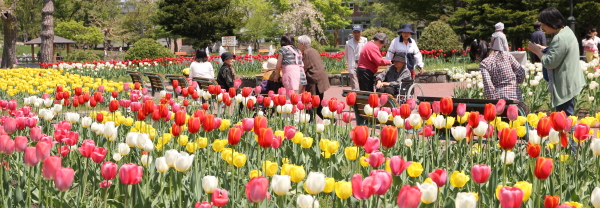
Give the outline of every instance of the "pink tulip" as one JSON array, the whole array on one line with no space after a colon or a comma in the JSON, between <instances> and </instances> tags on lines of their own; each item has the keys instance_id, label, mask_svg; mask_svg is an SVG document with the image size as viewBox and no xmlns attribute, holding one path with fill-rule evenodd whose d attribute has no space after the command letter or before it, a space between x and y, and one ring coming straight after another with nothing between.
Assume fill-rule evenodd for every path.
<instances>
[{"instance_id":1,"label":"pink tulip","mask_svg":"<svg viewBox=\"0 0 600 208\"><path fill-rule=\"evenodd\" d=\"M506 105L506 101L504 99L500 99L495 106L496 110L496 114L499 115L501 115L504 111L504 109Z\"/></svg>"},{"instance_id":2,"label":"pink tulip","mask_svg":"<svg viewBox=\"0 0 600 208\"><path fill-rule=\"evenodd\" d=\"M466 104L464 103L459 103L457 107L457 115L461 117L465 115L466 109Z\"/></svg>"},{"instance_id":3,"label":"pink tulip","mask_svg":"<svg viewBox=\"0 0 600 208\"><path fill-rule=\"evenodd\" d=\"M324 107L328 107L329 105L329 99L327 98L323 98L321 102L321 106Z\"/></svg>"},{"instance_id":4,"label":"pink tulip","mask_svg":"<svg viewBox=\"0 0 600 208\"><path fill-rule=\"evenodd\" d=\"M590 128L590 126L584 123L578 123L577 125L576 123L575 129L573 134L576 139L580 141L582 141L586 139L592 135L589 134Z\"/></svg>"},{"instance_id":5,"label":"pink tulip","mask_svg":"<svg viewBox=\"0 0 600 208\"><path fill-rule=\"evenodd\" d=\"M441 113L440 112L440 101L433 101L432 105L431 108L432 106L432 111L437 114Z\"/></svg>"},{"instance_id":6,"label":"pink tulip","mask_svg":"<svg viewBox=\"0 0 600 208\"><path fill-rule=\"evenodd\" d=\"M271 145L271 147L276 149L280 147L282 143L282 139L281 136L276 136L274 135Z\"/></svg>"},{"instance_id":7,"label":"pink tulip","mask_svg":"<svg viewBox=\"0 0 600 208\"><path fill-rule=\"evenodd\" d=\"M82 155L82 156L90 158L96 146L94 141L89 139L85 139L82 144L78 149Z\"/></svg>"},{"instance_id":8,"label":"pink tulip","mask_svg":"<svg viewBox=\"0 0 600 208\"><path fill-rule=\"evenodd\" d=\"M354 113L344 112L343 115L342 120L344 121L342 122L349 123L354 119Z\"/></svg>"},{"instance_id":9,"label":"pink tulip","mask_svg":"<svg viewBox=\"0 0 600 208\"><path fill-rule=\"evenodd\" d=\"M101 173L102 177L106 180L111 180L115 178L117 173L118 165L112 162L104 162L101 167Z\"/></svg>"},{"instance_id":10,"label":"pink tulip","mask_svg":"<svg viewBox=\"0 0 600 208\"><path fill-rule=\"evenodd\" d=\"M8 104L9 103L5 100L0 100L0 108L4 109L7 108ZM43 95L48 95L46 94L45 94Z\"/></svg>"},{"instance_id":11,"label":"pink tulip","mask_svg":"<svg viewBox=\"0 0 600 208\"><path fill-rule=\"evenodd\" d=\"M522 190L516 187L504 187L500 189L498 197L502 208L519 208L521 205L523 200L523 194L524 194Z\"/></svg>"},{"instance_id":12,"label":"pink tulip","mask_svg":"<svg viewBox=\"0 0 600 208\"><path fill-rule=\"evenodd\" d=\"M215 189L212 195L211 200L214 206L221 207L225 206L228 202L228 192L226 191L228 190L216 188L218 189Z\"/></svg>"},{"instance_id":13,"label":"pink tulip","mask_svg":"<svg viewBox=\"0 0 600 208\"><path fill-rule=\"evenodd\" d=\"M411 111L415 109L417 106L416 101L414 99L410 98L408 100L407 98L406 104L408 104L411 110Z\"/></svg>"},{"instance_id":14,"label":"pink tulip","mask_svg":"<svg viewBox=\"0 0 600 208\"><path fill-rule=\"evenodd\" d=\"M385 170L374 170L370 172L370 177L373 177L374 179L380 181L378 182L379 186L375 187L374 194L379 195L385 195L391 186L392 182L392 175L388 172Z\"/></svg>"},{"instance_id":15,"label":"pink tulip","mask_svg":"<svg viewBox=\"0 0 600 208\"><path fill-rule=\"evenodd\" d=\"M489 179L491 172L491 167L487 165L483 164L481 165L475 165L472 167L471 174L474 182L479 183L485 183Z\"/></svg>"},{"instance_id":16,"label":"pink tulip","mask_svg":"<svg viewBox=\"0 0 600 208\"><path fill-rule=\"evenodd\" d=\"M11 99L8 103L7 108L12 111L16 110L17 104L17 102L14 98L12 101Z\"/></svg>"},{"instance_id":17,"label":"pink tulip","mask_svg":"<svg viewBox=\"0 0 600 208\"><path fill-rule=\"evenodd\" d=\"M26 126L30 128L33 128L37 126L37 122L39 121L39 118L35 117L29 117L31 118L27 118L27 122ZM32 113L31 112L29 116L36 116Z\"/></svg>"},{"instance_id":18,"label":"pink tulip","mask_svg":"<svg viewBox=\"0 0 600 208\"><path fill-rule=\"evenodd\" d=\"M74 178L74 171L72 168L64 167L60 167L56 172L55 179L54 177L54 181L56 188L60 191L65 191L69 189L72 185Z\"/></svg>"},{"instance_id":19,"label":"pink tulip","mask_svg":"<svg viewBox=\"0 0 600 208\"><path fill-rule=\"evenodd\" d=\"M119 105L122 107L126 108L130 107L132 102L130 101L132 100L126 99L122 99L119 101Z\"/></svg>"},{"instance_id":20,"label":"pink tulip","mask_svg":"<svg viewBox=\"0 0 600 208\"><path fill-rule=\"evenodd\" d=\"M143 175L143 169L142 167L132 163L128 163L130 164L126 164L122 165L119 171L119 177L122 184L129 185L134 185L140 183Z\"/></svg>"},{"instance_id":21,"label":"pink tulip","mask_svg":"<svg viewBox=\"0 0 600 208\"><path fill-rule=\"evenodd\" d=\"M102 92L100 93L104 92L104 86L102 85L101 84L98 88L98 92Z\"/></svg>"},{"instance_id":22,"label":"pink tulip","mask_svg":"<svg viewBox=\"0 0 600 208\"><path fill-rule=\"evenodd\" d=\"M67 138L63 138L62 142L66 144L67 145L72 146L77 144L78 142L79 134L78 132L68 131L66 137Z\"/></svg>"},{"instance_id":23,"label":"pink tulip","mask_svg":"<svg viewBox=\"0 0 600 208\"><path fill-rule=\"evenodd\" d=\"M211 203L210 203L206 201L201 202L203 203L197 202L194 207L195 208L212 208L212 207Z\"/></svg>"},{"instance_id":24,"label":"pink tulip","mask_svg":"<svg viewBox=\"0 0 600 208\"><path fill-rule=\"evenodd\" d=\"M435 182L438 187L442 187L446 184L447 178L447 171L443 169L436 169L434 172L430 173L429 172L429 177Z\"/></svg>"},{"instance_id":25,"label":"pink tulip","mask_svg":"<svg viewBox=\"0 0 600 208\"><path fill-rule=\"evenodd\" d=\"M566 121L567 121L564 129L565 132L570 132L572 128L573 119L569 118L567 118Z\"/></svg>"},{"instance_id":26,"label":"pink tulip","mask_svg":"<svg viewBox=\"0 0 600 208\"><path fill-rule=\"evenodd\" d=\"M61 165L62 159L58 156L53 155L48 157L43 161L42 174L45 179L50 180L54 180L56 175L57 170L61 167Z\"/></svg>"},{"instance_id":27,"label":"pink tulip","mask_svg":"<svg viewBox=\"0 0 600 208\"><path fill-rule=\"evenodd\" d=\"M99 186L102 188L109 188L112 184L112 182L107 180L105 181L103 181L99 183Z\"/></svg>"},{"instance_id":28,"label":"pink tulip","mask_svg":"<svg viewBox=\"0 0 600 208\"><path fill-rule=\"evenodd\" d=\"M507 112L507 116L509 120L514 121L518 118L518 107L515 105L510 105L509 107L508 105Z\"/></svg>"},{"instance_id":29,"label":"pink tulip","mask_svg":"<svg viewBox=\"0 0 600 208\"><path fill-rule=\"evenodd\" d=\"M146 95L148 93L148 89L146 88L142 88L141 93L142 91L142 94Z\"/></svg>"},{"instance_id":30,"label":"pink tulip","mask_svg":"<svg viewBox=\"0 0 600 208\"><path fill-rule=\"evenodd\" d=\"M100 163L104 160L107 153L107 150L105 148L101 147L95 147L91 155L92 160L96 163Z\"/></svg>"},{"instance_id":31,"label":"pink tulip","mask_svg":"<svg viewBox=\"0 0 600 208\"><path fill-rule=\"evenodd\" d=\"M420 135L424 135L425 137L429 137L435 135L435 131L433 131L433 126L431 125L426 125L423 127L423 131L418 133Z\"/></svg>"},{"instance_id":32,"label":"pink tulip","mask_svg":"<svg viewBox=\"0 0 600 208\"><path fill-rule=\"evenodd\" d=\"M66 157L70 151L69 147L64 145L59 148L58 152L62 157Z\"/></svg>"},{"instance_id":33,"label":"pink tulip","mask_svg":"<svg viewBox=\"0 0 600 208\"><path fill-rule=\"evenodd\" d=\"M238 78L239 79L235 79L234 82L234 88L237 89L239 88L242 83L242 80Z\"/></svg>"},{"instance_id":34,"label":"pink tulip","mask_svg":"<svg viewBox=\"0 0 600 208\"><path fill-rule=\"evenodd\" d=\"M54 124L54 127L56 130L61 129L70 131L72 126L72 124L67 121L62 121L56 124Z\"/></svg>"},{"instance_id":35,"label":"pink tulip","mask_svg":"<svg viewBox=\"0 0 600 208\"><path fill-rule=\"evenodd\" d=\"M268 196L269 180L266 178L262 176L252 178L246 185L245 188L247 198L253 203L262 201Z\"/></svg>"},{"instance_id":36,"label":"pink tulip","mask_svg":"<svg viewBox=\"0 0 600 208\"><path fill-rule=\"evenodd\" d=\"M368 177L363 180L361 175L360 174L356 174L351 178L352 190L353 194L356 199L363 200L367 199L372 196L375 192L375 187L380 187L379 180L374 180L373 181L374 177Z\"/></svg>"},{"instance_id":37,"label":"pink tulip","mask_svg":"<svg viewBox=\"0 0 600 208\"><path fill-rule=\"evenodd\" d=\"M242 120L242 126L244 131L251 131L254 127L254 118L245 118L243 119Z\"/></svg>"},{"instance_id":38,"label":"pink tulip","mask_svg":"<svg viewBox=\"0 0 600 208\"><path fill-rule=\"evenodd\" d=\"M11 134L17 130L17 126L16 119L15 119L11 117L4 117L3 120L3 125L4 129L7 134Z\"/></svg>"},{"instance_id":39,"label":"pink tulip","mask_svg":"<svg viewBox=\"0 0 600 208\"><path fill-rule=\"evenodd\" d=\"M409 119L406 119L405 121L404 128L407 130L411 130L413 128L411 124L410 126L410 122Z\"/></svg>"},{"instance_id":40,"label":"pink tulip","mask_svg":"<svg viewBox=\"0 0 600 208\"><path fill-rule=\"evenodd\" d=\"M142 108L142 103L138 102L132 102L130 105L131 111L137 112L138 111Z\"/></svg>"},{"instance_id":41,"label":"pink tulip","mask_svg":"<svg viewBox=\"0 0 600 208\"><path fill-rule=\"evenodd\" d=\"M404 185L401 189L398 195L397 201L398 205L399 208L415 208L419 207L422 192L420 190L417 186Z\"/></svg>"},{"instance_id":42,"label":"pink tulip","mask_svg":"<svg viewBox=\"0 0 600 208\"><path fill-rule=\"evenodd\" d=\"M380 106L384 106L388 101L388 95L386 94L382 94L379 98L379 102Z\"/></svg>"},{"instance_id":43,"label":"pink tulip","mask_svg":"<svg viewBox=\"0 0 600 208\"><path fill-rule=\"evenodd\" d=\"M36 148L34 147L27 147L25 148L24 157L24 161L27 166L32 167L38 164L39 161L36 154Z\"/></svg>"},{"instance_id":44,"label":"pink tulip","mask_svg":"<svg viewBox=\"0 0 600 208\"><path fill-rule=\"evenodd\" d=\"M380 139L376 137L368 137L364 146L363 147L367 153L371 153L374 151L379 149L380 145Z\"/></svg>"},{"instance_id":45,"label":"pink tulip","mask_svg":"<svg viewBox=\"0 0 600 208\"><path fill-rule=\"evenodd\" d=\"M377 150L375 150L368 156L370 157L364 160L369 163L372 167L378 167L385 162L385 157L384 159L383 153Z\"/></svg>"},{"instance_id":46,"label":"pink tulip","mask_svg":"<svg viewBox=\"0 0 600 208\"><path fill-rule=\"evenodd\" d=\"M49 142L43 142L41 141L37 143L35 149L36 147L36 156L38 161L43 161L48 157L50 156L50 152L53 145Z\"/></svg>"},{"instance_id":47,"label":"pink tulip","mask_svg":"<svg viewBox=\"0 0 600 208\"><path fill-rule=\"evenodd\" d=\"M284 135L286 139L291 140L295 135L296 131L294 127L295 126L285 126L284 129Z\"/></svg>"},{"instance_id":48,"label":"pink tulip","mask_svg":"<svg viewBox=\"0 0 600 208\"><path fill-rule=\"evenodd\" d=\"M15 149L17 152L21 152L25 151L25 149L28 145L28 141L27 137L23 136L16 136L15 139Z\"/></svg>"},{"instance_id":49,"label":"pink tulip","mask_svg":"<svg viewBox=\"0 0 600 208\"><path fill-rule=\"evenodd\" d=\"M341 114L345 108L346 106L347 105L343 102L338 102L337 105L338 105L336 110L337 114Z\"/></svg>"},{"instance_id":50,"label":"pink tulip","mask_svg":"<svg viewBox=\"0 0 600 208\"><path fill-rule=\"evenodd\" d=\"M412 161L405 161L402 157L398 156L392 156L390 160L390 168L392 172L392 174L397 175L401 175L407 167L411 165L409 164L412 164Z\"/></svg>"},{"instance_id":51,"label":"pink tulip","mask_svg":"<svg viewBox=\"0 0 600 208\"><path fill-rule=\"evenodd\" d=\"M8 156L8 152L14 152L14 145L15 147L14 141L12 141L8 135L1 135L0 138L0 154L7 154Z\"/></svg>"}]
</instances>

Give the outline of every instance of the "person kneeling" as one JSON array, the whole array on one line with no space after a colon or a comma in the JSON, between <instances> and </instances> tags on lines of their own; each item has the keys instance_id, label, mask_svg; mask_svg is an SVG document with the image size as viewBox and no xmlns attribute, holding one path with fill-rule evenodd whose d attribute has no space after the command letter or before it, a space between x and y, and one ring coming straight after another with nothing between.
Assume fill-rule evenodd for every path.
<instances>
[{"instance_id":1,"label":"person kneeling","mask_svg":"<svg viewBox=\"0 0 600 208\"><path fill-rule=\"evenodd\" d=\"M386 93L392 95L397 95L399 92L399 90L402 80L406 79L410 79L411 75L410 71L406 66L406 58L401 54L395 54L392 60L393 65L378 75L376 77L376 84L377 92Z\"/></svg>"}]
</instances>

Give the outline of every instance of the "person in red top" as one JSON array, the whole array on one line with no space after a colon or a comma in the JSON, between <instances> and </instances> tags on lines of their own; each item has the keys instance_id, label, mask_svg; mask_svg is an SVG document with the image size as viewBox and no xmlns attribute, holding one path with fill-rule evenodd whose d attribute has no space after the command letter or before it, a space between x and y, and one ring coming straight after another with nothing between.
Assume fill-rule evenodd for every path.
<instances>
[{"instance_id":1,"label":"person in red top","mask_svg":"<svg viewBox=\"0 0 600 208\"><path fill-rule=\"evenodd\" d=\"M359 81L359 87L361 91L367 91L374 92L375 77L375 73L377 73L379 66L385 66L391 64L390 60L384 59L381 54L380 48L386 45L388 41L387 35L384 33L378 33L374 35L373 40L367 43L363 48L361 52L356 73Z\"/></svg>"}]
</instances>

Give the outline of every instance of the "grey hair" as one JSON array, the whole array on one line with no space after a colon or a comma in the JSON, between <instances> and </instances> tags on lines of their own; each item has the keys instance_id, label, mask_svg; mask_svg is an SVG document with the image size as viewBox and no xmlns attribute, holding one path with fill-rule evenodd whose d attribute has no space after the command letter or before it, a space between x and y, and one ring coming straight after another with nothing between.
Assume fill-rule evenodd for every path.
<instances>
[{"instance_id":1,"label":"grey hair","mask_svg":"<svg viewBox=\"0 0 600 208\"><path fill-rule=\"evenodd\" d=\"M303 36L298 37L298 43L300 44L304 44L306 46L310 46L311 44L311 39L310 37L306 35L301 35Z\"/></svg>"},{"instance_id":2,"label":"grey hair","mask_svg":"<svg viewBox=\"0 0 600 208\"><path fill-rule=\"evenodd\" d=\"M376 33L374 36L373 40L377 41L378 39L381 43L386 44L388 43L388 38L386 34L384 33Z\"/></svg>"}]
</instances>

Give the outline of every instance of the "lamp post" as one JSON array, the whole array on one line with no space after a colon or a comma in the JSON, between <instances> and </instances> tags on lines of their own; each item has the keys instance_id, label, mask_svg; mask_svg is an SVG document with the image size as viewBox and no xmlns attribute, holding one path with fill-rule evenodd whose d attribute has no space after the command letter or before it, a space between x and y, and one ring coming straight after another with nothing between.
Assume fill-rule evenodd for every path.
<instances>
[{"instance_id":1,"label":"lamp post","mask_svg":"<svg viewBox=\"0 0 600 208\"><path fill-rule=\"evenodd\" d=\"M570 28L574 31L575 29L575 19L573 15L573 0L570 0L570 15L567 20L567 22Z\"/></svg>"}]
</instances>

